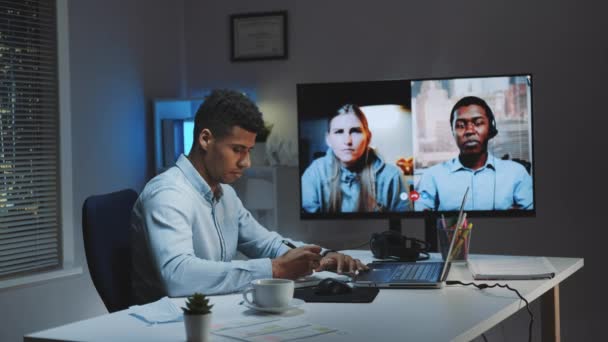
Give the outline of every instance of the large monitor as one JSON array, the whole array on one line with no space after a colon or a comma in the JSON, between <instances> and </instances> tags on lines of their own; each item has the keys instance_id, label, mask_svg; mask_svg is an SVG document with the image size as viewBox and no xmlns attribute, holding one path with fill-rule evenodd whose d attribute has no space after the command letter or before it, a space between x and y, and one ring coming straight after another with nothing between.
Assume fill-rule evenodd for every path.
<instances>
[{"instance_id":1,"label":"large monitor","mask_svg":"<svg viewBox=\"0 0 608 342\"><path fill-rule=\"evenodd\" d=\"M532 76L524 74L495 76L302 84L297 84L297 98L302 219L358 218L386 218L394 222L407 217L428 217L440 214L452 214L458 210L466 188L470 190L465 206L468 216L535 216L532 111Z\"/></svg>"}]
</instances>

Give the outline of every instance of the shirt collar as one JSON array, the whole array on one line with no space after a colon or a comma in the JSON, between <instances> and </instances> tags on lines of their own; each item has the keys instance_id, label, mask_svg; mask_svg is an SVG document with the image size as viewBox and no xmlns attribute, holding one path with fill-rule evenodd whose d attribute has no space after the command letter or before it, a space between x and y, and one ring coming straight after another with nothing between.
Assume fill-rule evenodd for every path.
<instances>
[{"instance_id":1,"label":"shirt collar","mask_svg":"<svg viewBox=\"0 0 608 342\"><path fill-rule=\"evenodd\" d=\"M211 202L212 202L214 198L214 194L211 188L201 175L199 173L188 158L182 153L176 162L176 166L183 172L186 178L190 183L198 192L202 194L204 198ZM217 199L221 198L223 192L220 184L218 189Z\"/></svg>"},{"instance_id":2,"label":"shirt collar","mask_svg":"<svg viewBox=\"0 0 608 342\"><path fill-rule=\"evenodd\" d=\"M340 165L341 172L340 173L340 181L343 182L349 183L355 180L359 177L359 173L351 171L342 165ZM370 150L370 158L373 158L372 163L372 170L376 175L383 166L384 162L380 156L374 152ZM332 149L328 148L325 155L328 155L330 161L338 162Z\"/></svg>"},{"instance_id":3,"label":"shirt collar","mask_svg":"<svg viewBox=\"0 0 608 342\"><path fill-rule=\"evenodd\" d=\"M346 183L350 183L354 181L358 178L358 174L349 170L345 167L341 165L340 168L341 169L340 176L340 181Z\"/></svg>"},{"instance_id":4,"label":"shirt collar","mask_svg":"<svg viewBox=\"0 0 608 342\"><path fill-rule=\"evenodd\" d=\"M449 171L452 173L463 169L467 170L471 170L470 169L464 166L460 161L458 157L452 159L451 163L449 166ZM492 154L488 153L488 157L483 167L475 171L479 171L482 170L486 168L489 168L493 170L496 170L496 162L495 158Z\"/></svg>"}]
</instances>

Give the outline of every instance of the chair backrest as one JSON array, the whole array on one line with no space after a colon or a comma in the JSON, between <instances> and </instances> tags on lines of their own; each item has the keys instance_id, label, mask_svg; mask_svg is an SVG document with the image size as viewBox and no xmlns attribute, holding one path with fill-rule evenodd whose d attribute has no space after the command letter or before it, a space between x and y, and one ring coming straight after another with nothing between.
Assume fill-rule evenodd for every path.
<instances>
[{"instance_id":1,"label":"chair backrest","mask_svg":"<svg viewBox=\"0 0 608 342\"><path fill-rule=\"evenodd\" d=\"M133 206L138 196L134 190L127 189L107 194L91 196L84 201L82 212L82 221L84 244L87 262L92 280L95 287L109 312L117 311L128 308L132 302L131 289L131 246L130 219Z\"/></svg>"}]
</instances>

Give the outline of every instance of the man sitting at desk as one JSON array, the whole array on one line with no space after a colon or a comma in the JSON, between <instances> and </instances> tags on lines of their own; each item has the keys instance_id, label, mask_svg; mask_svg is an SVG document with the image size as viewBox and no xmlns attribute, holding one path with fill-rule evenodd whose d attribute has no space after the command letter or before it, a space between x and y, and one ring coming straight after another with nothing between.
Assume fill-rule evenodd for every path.
<instances>
[{"instance_id":1,"label":"man sitting at desk","mask_svg":"<svg viewBox=\"0 0 608 342\"><path fill-rule=\"evenodd\" d=\"M488 142L498 133L493 112L483 99L469 95L459 100L452 109L450 116L452 131L460 152L459 156L450 160L433 166L425 170L418 185L418 191L421 197L415 203L415 210L425 210L429 209L443 211L458 210L467 186L472 189L464 209L469 210L533 209L532 178L522 165L514 161L498 159L488 152Z\"/></svg>"},{"instance_id":2,"label":"man sitting at desk","mask_svg":"<svg viewBox=\"0 0 608 342\"><path fill-rule=\"evenodd\" d=\"M262 116L255 104L241 93L228 90L216 90L205 100L196 113L193 145L189 156L181 155L174 166L151 180L144 188L133 208L132 222L133 248L132 277L135 302L144 303L166 296L185 296L193 293L218 294L242 290L251 280L270 277L294 279L311 274L314 269L353 272L367 268L360 261L343 254L331 251L322 252L320 247L291 241L297 248L292 249L282 242L283 237L262 227L243 206L232 187L226 184L236 181L250 165L250 152L255 143L256 134L263 128ZM252 259L246 260L234 260L237 250Z\"/></svg>"}]
</instances>

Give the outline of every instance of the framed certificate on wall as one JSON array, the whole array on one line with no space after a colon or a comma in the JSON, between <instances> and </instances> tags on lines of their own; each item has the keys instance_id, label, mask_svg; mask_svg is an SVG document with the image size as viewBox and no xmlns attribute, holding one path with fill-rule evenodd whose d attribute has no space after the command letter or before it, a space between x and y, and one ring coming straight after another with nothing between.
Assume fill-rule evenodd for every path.
<instances>
[{"instance_id":1,"label":"framed certificate on wall","mask_svg":"<svg viewBox=\"0 0 608 342\"><path fill-rule=\"evenodd\" d=\"M231 61L246 61L276 59L287 59L287 11L273 12L238 14L230 15L231 41Z\"/></svg>"}]
</instances>

